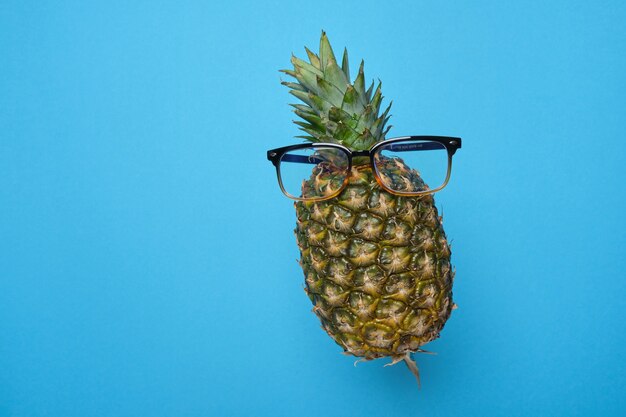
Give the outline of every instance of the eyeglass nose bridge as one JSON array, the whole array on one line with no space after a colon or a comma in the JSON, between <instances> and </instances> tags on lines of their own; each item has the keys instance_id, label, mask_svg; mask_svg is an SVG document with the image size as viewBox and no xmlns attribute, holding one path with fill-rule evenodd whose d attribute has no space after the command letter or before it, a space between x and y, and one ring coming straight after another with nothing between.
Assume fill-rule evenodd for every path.
<instances>
[{"instance_id":1,"label":"eyeglass nose bridge","mask_svg":"<svg viewBox=\"0 0 626 417\"><path fill-rule=\"evenodd\" d=\"M350 165L354 167L358 165L365 165L373 163L372 158L372 152L369 150L360 150L356 151L350 151ZM363 160L367 157L367 161Z\"/></svg>"},{"instance_id":2,"label":"eyeglass nose bridge","mask_svg":"<svg viewBox=\"0 0 626 417\"><path fill-rule=\"evenodd\" d=\"M369 150L362 150L360 151L351 151L351 156L354 157L370 157L371 153Z\"/></svg>"},{"instance_id":3,"label":"eyeglass nose bridge","mask_svg":"<svg viewBox=\"0 0 626 417\"><path fill-rule=\"evenodd\" d=\"M356 171L358 166L367 167L371 168L374 174L374 178L376 182L379 186L385 190L392 192L383 182L378 173L376 169L374 161L373 154L371 150L359 150L357 151L350 151L350 171L347 176L344 182L343 188L345 188L354 177L357 176ZM360 164L354 165L354 158L367 158L367 162Z\"/></svg>"}]
</instances>

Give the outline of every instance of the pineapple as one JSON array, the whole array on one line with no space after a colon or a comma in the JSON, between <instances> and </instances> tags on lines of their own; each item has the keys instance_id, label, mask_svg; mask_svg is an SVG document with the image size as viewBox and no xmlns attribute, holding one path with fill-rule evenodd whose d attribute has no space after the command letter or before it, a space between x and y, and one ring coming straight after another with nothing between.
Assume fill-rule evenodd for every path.
<instances>
[{"instance_id":1,"label":"pineapple","mask_svg":"<svg viewBox=\"0 0 626 417\"><path fill-rule=\"evenodd\" d=\"M424 351L422 346L438 337L454 306L452 299L452 284L454 272L450 262L451 252L432 195L414 197L398 196L381 189L366 158L356 158L348 186L336 197L318 202L296 201L295 206L297 219L295 232L305 279L305 289L323 328L346 353L365 360L390 357L393 364L404 361L419 381L419 372L411 354ZM350 81L347 50L339 67L326 34L322 31L319 54L306 50L309 63L292 55L293 70L284 70L295 82L282 82L302 103L292 105L302 121L294 121L306 135L300 137L313 142L338 143L354 151L365 150L385 139L391 104L379 115L382 98L380 81L374 90L374 82L366 91L362 61L355 82ZM331 174L315 173L301 186L323 189L326 181L330 187L333 178ZM412 177L416 183L421 182L418 172L397 161L389 170L406 170L404 177Z\"/></svg>"}]
</instances>

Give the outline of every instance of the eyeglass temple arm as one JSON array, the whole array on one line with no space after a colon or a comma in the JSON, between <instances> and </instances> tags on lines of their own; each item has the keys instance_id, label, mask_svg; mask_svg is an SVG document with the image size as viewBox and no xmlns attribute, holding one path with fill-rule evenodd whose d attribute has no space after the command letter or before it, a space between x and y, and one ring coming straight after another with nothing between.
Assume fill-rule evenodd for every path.
<instances>
[{"instance_id":1,"label":"eyeglass temple arm","mask_svg":"<svg viewBox=\"0 0 626 417\"><path fill-rule=\"evenodd\" d=\"M279 159L283 162L294 162L298 163L317 164L322 162L323 160L321 158L317 158L312 156L308 156L289 154L285 154Z\"/></svg>"},{"instance_id":2,"label":"eyeglass temple arm","mask_svg":"<svg viewBox=\"0 0 626 417\"><path fill-rule=\"evenodd\" d=\"M442 145L437 142L427 142L425 143L404 143L392 144L385 147L387 150L395 152L413 151L434 150L442 150Z\"/></svg>"},{"instance_id":3,"label":"eyeglass temple arm","mask_svg":"<svg viewBox=\"0 0 626 417\"><path fill-rule=\"evenodd\" d=\"M441 150L442 148L440 144L436 143L427 143L419 144L413 143L411 144L403 144L389 145L387 149L394 152L420 151L429 150ZM323 161L321 158L317 158L312 156L308 156L291 154L287 153L281 157L281 161L286 162L302 163L313 164L317 164Z\"/></svg>"}]
</instances>

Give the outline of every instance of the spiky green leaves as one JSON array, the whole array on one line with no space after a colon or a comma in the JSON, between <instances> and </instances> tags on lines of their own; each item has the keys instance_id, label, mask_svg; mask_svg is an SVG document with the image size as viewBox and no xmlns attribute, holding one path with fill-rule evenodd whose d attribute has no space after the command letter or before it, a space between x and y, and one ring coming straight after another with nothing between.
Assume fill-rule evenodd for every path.
<instances>
[{"instance_id":1,"label":"spiky green leaves","mask_svg":"<svg viewBox=\"0 0 626 417\"><path fill-rule=\"evenodd\" d=\"M338 143L354 150L363 150L368 149L377 142L382 141L391 126L385 127L389 117L391 102L379 117L382 98L380 81L375 91L373 81L369 88L365 91L365 79L362 61L355 81L351 84L347 50L344 50L341 66L339 66L326 34L322 32L320 41L319 56L305 47L309 63L292 55L291 61L295 69L281 71L296 79L295 82L281 82L290 89L290 93L305 104L292 104L294 111L303 121L294 121L306 135L300 137L313 142L323 142Z\"/></svg>"}]
</instances>

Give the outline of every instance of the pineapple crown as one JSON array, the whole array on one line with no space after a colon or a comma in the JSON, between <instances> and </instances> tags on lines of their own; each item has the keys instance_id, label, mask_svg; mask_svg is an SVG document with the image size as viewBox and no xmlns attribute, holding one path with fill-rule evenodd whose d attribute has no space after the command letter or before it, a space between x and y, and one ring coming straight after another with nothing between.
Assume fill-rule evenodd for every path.
<instances>
[{"instance_id":1,"label":"pineapple crown","mask_svg":"<svg viewBox=\"0 0 626 417\"><path fill-rule=\"evenodd\" d=\"M391 102L379 117L382 99L380 79L375 90L373 80L368 90L365 89L364 62L361 61L357 77L352 84L350 77L347 48L344 51L341 66L339 66L325 32L322 31L318 56L305 47L309 63L292 55L293 70L281 70L296 80L296 82L281 82L291 90L289 92L305 104L292 104L294 111L302 120L294 121L306 135L296 137L315 142L337 143L345 146L352 150L366 150L384 139L391 126L385 126L390 117Z\"/></svg>"}]
</instances>

